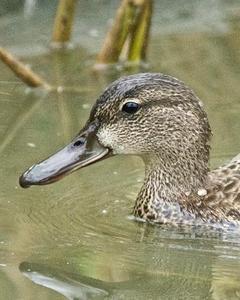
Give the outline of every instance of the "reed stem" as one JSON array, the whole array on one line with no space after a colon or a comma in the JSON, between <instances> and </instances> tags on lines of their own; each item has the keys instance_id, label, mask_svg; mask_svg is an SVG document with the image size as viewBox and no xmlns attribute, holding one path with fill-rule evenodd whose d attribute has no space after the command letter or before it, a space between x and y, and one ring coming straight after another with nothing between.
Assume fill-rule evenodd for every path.
<instances>
[{"instance_id":1,"label":"reed stem","mask_svg":"<svg viewBox=\"0 0 240 300\"><path fill-rule=\"evenodd\" d=\"M59 4L58 6L54 24L52 39L53 45L64 46L70 41L72 30L74 15L76 4L76 0L59 0Z\"/></svg>"},{"instance_id":2,"label":"reed stem","mask_svg":"<svg viewBox=\"0 0 240 300\"><path fill-rule=\"evenodd\" d=\"M25 65L21 62L15 57L6 50L4 48L0 47L0 60L8 66L14 73L19 78L30 87L34 88L38 87L42 87L48 90L51 90L52 88L47 82L34 72L27 66Z\"/></svg>"},{"instance_id":3,"label":"reed stem","mask_svg":"<svg viewBox=\"0 0 240 300\"><path fill-rule=\"evenodd\" d=\"M122 49L133 22L134 10L134 6L132 1L127 0L123 0L119 8L118 8L114 22L112 26L108 32L105 39L101 50L97 58L97 65L102 64L116 63L118 60Z\"/></svg>"},{"instance_id":4,"label":"reed stem","mask_svg":"<svg viewBox=\"0 0 240 300\"><path fill-rule=\"evenodd\" d=\"M144 0L138 12L137 13L136 19L134 25L130 34L129 40L128 61L131 62L135 63L139 63L142 61L146 60L146 55L149 38L149 34L150 30L152 13L152 0Z\"/></svg>"},{"instance_id":5,"label":"reed stem","mask_svg":"<svg viewBox=\"0 0 240 300\"><path fill-rule=\"evenodd\" d=\"M146 59L146 53L148 44L152 13L152 6L153 0L122 0L121 4L117 11L113 24L107 34L100 52L97 57L95 68L96 69L102 66L119 62L119 60L138 63Z\"/></svg>"}]
</instances>

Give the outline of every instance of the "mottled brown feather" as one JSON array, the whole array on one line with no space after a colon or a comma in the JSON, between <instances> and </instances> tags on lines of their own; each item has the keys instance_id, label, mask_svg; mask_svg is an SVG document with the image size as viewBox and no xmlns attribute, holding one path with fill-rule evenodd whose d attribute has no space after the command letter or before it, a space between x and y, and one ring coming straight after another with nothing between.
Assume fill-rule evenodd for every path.
<instances>
[{"instance_id":1,"label":"mottled brown feather","mask_svg":"<svg viewBox=\"0 0 240 300\"><path fill-rule=\"evenodd\" d=\"M133 212L136 217L156 223L177 225L189 225L193 226L204 225L220 228L230 228L240 225L240 155L236 157L228 164L209 172L208 164L209 160L209 143L211 132L207 117L201 102L194 92L182 82L170 76L156 73L142 73L121 78L110 85L98 99L91 112L90 120L98 119L100 124L97 135L101 144L112 150L114 154L136 154L142 158L146 166L144 183L138 195ZM126 101L134 101L141 104L141 108L137 113L129 115L121 111L121 108Z\"/></svg>"}]
</instances>

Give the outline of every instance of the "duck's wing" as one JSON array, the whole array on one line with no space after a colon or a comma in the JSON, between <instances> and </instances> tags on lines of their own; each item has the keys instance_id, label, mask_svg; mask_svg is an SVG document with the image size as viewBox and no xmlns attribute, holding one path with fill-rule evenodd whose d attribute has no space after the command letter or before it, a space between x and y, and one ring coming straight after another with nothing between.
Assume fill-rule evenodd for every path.
<instances>
[{"instance_id":1,"label":"duck's wing","mask_svg":"<svg viewBox=\"0 0 240 300\"><path fill-rule=\"evenodd\" d=\"M208 192L205 200L208 205L212 207L214 206L216 209L221 211L227 218L240 221L240 154L239 154L227 164L214 170L209 173L209 182L207 190Z\"/></svg>"}]
</instances>

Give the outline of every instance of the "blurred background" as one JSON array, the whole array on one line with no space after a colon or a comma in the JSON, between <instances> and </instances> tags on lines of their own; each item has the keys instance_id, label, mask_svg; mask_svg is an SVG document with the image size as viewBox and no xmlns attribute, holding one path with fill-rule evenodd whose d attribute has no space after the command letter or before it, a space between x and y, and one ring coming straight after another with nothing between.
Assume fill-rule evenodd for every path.
<instances>
[{"instance_id":1,"label":"blurred background","mask_svg":"<svg viewBox=\"0 0 240 300\"><path fill-rule=\"evenodd\" d=\"M143 163L136 157L115 157L75 173L54 185L23 190L18 185L18 177L27 167L51 154L68 142L79 130L87 119L92 105L105 87L111 82L122 75L145 71L165 73L177 77L193 88L204 104L213 132L211 162L211 168L227 161L240 152L240 120L240 2L236 0L188 0L154 1L150 35L145 63L130 65L119 62L97 72L94 67L108 31L114 22L116 12L122 1L114 0L77 0L70 46L57 49L50 46L58 1L34 0L0 0L0 46L6 49L57 89L49 91L42 89L30 89L4 64L0 61L0 155L1 159L0 220L0 299L201 299L240 299L240 239L238 235L219 235L213 232L210 237L193 232L186 232L138 223L129 218L137 192L143 179Z\"/></svg>"}]
</instances>

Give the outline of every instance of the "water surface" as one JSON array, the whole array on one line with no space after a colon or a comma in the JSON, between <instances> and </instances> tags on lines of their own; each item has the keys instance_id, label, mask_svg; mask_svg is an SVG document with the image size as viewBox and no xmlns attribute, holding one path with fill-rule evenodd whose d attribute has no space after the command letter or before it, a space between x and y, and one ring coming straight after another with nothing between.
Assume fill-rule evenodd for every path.
<instances>
[{"instance_id":1,"label":"water surface","mask_svg":"<svg viewBox=\"0 0 240 300\"><path fill-rule=\"evenodd\" d=\"M90 69L107 27L107 21L117 7L118 1L82 1L78 9L73 39L78 48L69 51L54 53L47 48L50 37L55 1L45 1L28 11L20 5L0 18L0 34L1 44L17 54L35 70L56 86L64 86L68 88L67 92L45 94L41 91L30 92L2 63L0 77L0 151L1 155L0 226L0 299L209 299L240 299L240 239L238 235L197 234L193 232L183 232L135 222L129 218L137 192L143 179L143 163L136 157L115 157L81 170L53 185L22 190L18 185L18 176L30 165L48 156L69 141L85 123L92 105L105 86L120 75L133 71L113 71L97 76ZM203 1L199 5L192 1L173 1L170 8L167 1L158 1L153 22L153 33L149 54L150 71L159 71L178 77L192 87L203 101L213 129L211 167L216 166L230 159L240 151L240 123L239 119L240 107L240 67L240 7L238 1Z\"/></svg>"}]
</instances>

